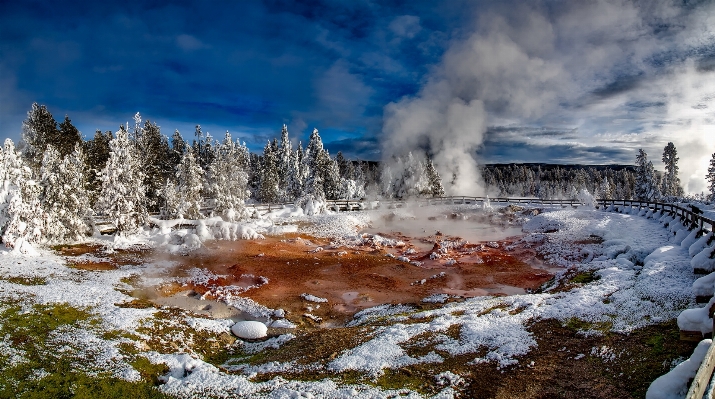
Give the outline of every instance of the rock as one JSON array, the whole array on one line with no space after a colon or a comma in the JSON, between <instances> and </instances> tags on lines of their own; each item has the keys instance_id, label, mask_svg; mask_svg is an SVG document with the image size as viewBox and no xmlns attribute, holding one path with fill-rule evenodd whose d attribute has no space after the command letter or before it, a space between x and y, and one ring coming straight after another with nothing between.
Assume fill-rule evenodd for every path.
<instances>
[{"instance_id":1,"label":"rock","mask_svg":"<svg viewBox=\"0 0 715 399\"><path fill-rule=\"evenodd\" d=\"M231 326L231 332L240 338L247 339L257 339L264 338L267 334L267 328L265 324L261 322L255 321L240 321Z\"/></svg>"}]
</instances>

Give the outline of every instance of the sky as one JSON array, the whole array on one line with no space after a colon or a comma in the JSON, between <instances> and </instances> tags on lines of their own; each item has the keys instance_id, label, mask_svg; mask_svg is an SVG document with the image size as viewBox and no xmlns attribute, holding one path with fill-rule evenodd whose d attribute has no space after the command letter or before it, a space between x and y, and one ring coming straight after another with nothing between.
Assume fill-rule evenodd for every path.
<instances>
[{"instance_id":1,"label":"sky","mask_svg":"<svg viewBox=\"0 0 715 399\"><path fill-rule=\"evenodd\" d=\"M598 164L633 164L638 147L645 149L656 168L662 170L661 153L669 141L678 149L681 182L689 193L706 190L705 174L715 147L715 1L556 1L461 1L279 1L201 2L197 1L47 2L48 1L0 1L0 137L20 138L21 126L33 101L46 105L59 122L66 114L88 139L98 130L114 130L140 112L143 119L157 122L167 136L177 129L190 140L197 124L218 139L228 130L257 151L286 124L293 139L305 142L313 128L318 128L331 155L341 151L351 158L385 160L408 151L430 154L443 176L455 175L454 192L472 190L478 163L536 162Z\"/></svg>"}]
</instances>

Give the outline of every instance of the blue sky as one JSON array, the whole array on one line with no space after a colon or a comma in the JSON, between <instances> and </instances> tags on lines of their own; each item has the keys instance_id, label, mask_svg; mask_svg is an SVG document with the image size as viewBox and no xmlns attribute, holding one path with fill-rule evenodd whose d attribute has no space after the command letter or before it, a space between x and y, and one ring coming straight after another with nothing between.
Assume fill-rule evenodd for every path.
<instances>
[{"instance_id":1,"label":"blue sky","mask_svg":"<svg viewBox=\"0 0 715 399\"><path fill-rule=\"evenodd\" d=\"M158 121L167 135L177 129L190 138L197 123L219 138L227 130L261 149L267 137L274 137L285 122L295 137L305 139L314 126L320 129L326 142L335 141L335 147L353 151L350 140L358 138L367 157L378 158L374 137L380 134L383 105L417 91L422 75L439 59L455 26L461 24L463 4L454 0L448 8L433 2L285 1L197 2L128 1L113 5L102 2L77 2L15 1L0 4L0 78L2 82L0 133L15 138L31 102L46 104L58 120L67 113L85 135L91 136L96 129L115 130L138 111L147 119Z\"/></svg>"},{"instance_id":2,"label":"blue sky","mask_svg":"<svg viewBox=\"0 0 715 399\"><path fill-rule=\"evenodd\" d=\"M257 150L286 123L293 138L304 140L316 126L333 154L340 150L352 157L375 159L409 150L433 154L443 174L458 171L467 177L475 159L479 162L633 163L637 148L645 148L658 169L663 146L673 140L680 154L681 178L689 192L701 191L709 157L715 150L715 32L715 2L705 1L457 1L290 1L269 0L232 2L180 1L67 2L27 1L0 2L0 135L18 140L22 121L33 101L46 105L59 121L67 114L84 134L90 138L96 129L115 131L137 112L159 124L167 136L177 129L190 139L196 123L219 139L227 129Z\"/></svg>"}]
</instances>

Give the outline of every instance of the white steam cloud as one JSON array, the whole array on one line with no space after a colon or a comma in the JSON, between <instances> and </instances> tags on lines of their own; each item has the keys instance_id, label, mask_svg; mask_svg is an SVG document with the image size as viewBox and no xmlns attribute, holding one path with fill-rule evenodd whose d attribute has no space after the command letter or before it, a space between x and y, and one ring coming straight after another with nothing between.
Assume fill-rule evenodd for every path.
<instances>
[{"instance_id":1,"label":"white steam cloud","mask_svg":"<svg viewBox=\"0 0 715 399\"><path fill-rule=\"evenodd\" d=\"M588 2L496 3L488 10L480 10L471 32L452 41L439 63L432 69L418 93L385 106L383 156L388 163L393 155L429 152L442 175L449 193L463 195L484 194L477 168L476 153L484 142L489 127L548 128L569 132L568 137L535 143L524 133L521 142L543 152L547 163L550 145L558 144L578 148L625 148L610 162L633 163L637 148L644 148L657 166L666 142L673 141L679 151L682 182L686 191L698 191L715 144L711 133L715 119L715 85L713 81L715 53L703 55L703 48L715 48L715 2L692 6L678 2L608 1Z\"/></svg>"}]
</instances>

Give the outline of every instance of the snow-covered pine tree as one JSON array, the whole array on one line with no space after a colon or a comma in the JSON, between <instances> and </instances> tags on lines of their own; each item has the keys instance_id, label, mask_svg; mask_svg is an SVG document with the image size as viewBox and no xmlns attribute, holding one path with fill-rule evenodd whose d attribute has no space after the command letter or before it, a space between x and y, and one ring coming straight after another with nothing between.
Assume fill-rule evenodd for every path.
<instances>
[{"instance_id":1,"label":"snow-covered pine tree","mask_svg":"<svg viewBox=\"0 0 715 399\"><path fill-rule=\"evenodd\" d=\"M278 165L279 187L279 200L286 202L290 200L289 187L291 163L291 159L293 154L291 143L289 139L287 126L284 124L282 128L281 135L280 145L278 149Z\"/></svg>"},{"instance_id":2,"label":"snow-covered pine tree","mask_svg":"<svg viewBox=\"0 0 715 399\"><path fill-rule=\"evenodd\" d=\"M303 195L304 184L303 167L302 168L303 152L302 146L299 142L298 148L291 154L289 169L287 177L288 178L287 187L288 200L293 201L299 198Z\"/></svg>"},{"instance_id":3,"label":"snow-covered pine tree","mask_svg":"<svg viewBox=\"0 0 715 399\"><path fill-rule=\"evenodd\" d=\"M338 165L340 177L344 179L353 179L354 169L352 162L343 156L342 151L339 151L336 156L335 160Z\"/></svg>"},{"instance_id":4,"label":"snow-covered pine tree","mask_svg":"<svg viewBox=\"0 0 715 399\"><path fill-rule=\"evenodd\" d=\"M46 106L33 103L22 126L22 138L19 144L24 159L33 170L39 171L43 156L44 150L48 143L57 141L59 134L56 121Z\"/></svg>"},{"instance_id":5,"label":"snow-covered pine tree","mask_svg":"<svg viewBox=\"0 0 715 399\"><path fill-rule=\"evenodd\" d=\"M395 188L395 193L398 198L408 198L417 196L420 192L422 188L421 185L427 181L423 177L424 168L419 160L415 158L411 152L408 152L407 156L403 158L398 157L396 164L397 169L402 171L401 176L396 177Z\"/></svg>"},{"instance_id":6,"label":"snow-covered pine tree","mask_svg":"<svg viewBox=\"0 0 715 399\"><path fill-rule=\"evenodd\" d=\"M87 181L87 187L90 206L94 206L101 191L102 183L101 176L101 172L105 167L110 155L110 149L109 144L113 137L112 132L108 131L103 134L101 131L97 130L93 139L89 140L84 143L85 164L85 173Z\"/></svg>"},{"instance_id":7,"label":"snow-covered pine tree","mask_svg":"<svg viewBox=\"0 0 715 399\"><path fill-rule=\"evenodd\" d=\"M711 201L715 201L715 153L713 153L710 162L706 179L709 183L709 188L708 186L709 194L708 199Z\"/></svg>"},{"instance_id":8,"label":"snow-covered pine tree","mask_svg":"<svg viewBox=\"0 0 715 399\"><path fill-rule=\"evenodd\" d=\"M176 129L171 138L171 142L170 161L174 169L179 165L184 154L188 147L188 145L181 135L179 131Z\"/></svg>"},{"instance_id":9,"label":"snow-covered pine tree","mask_svg":"<svg viewBox=\"0 0 715 399\"><path fill-rule=\"evenodd\" d=\"M137 152L141 161L144 174L143 184L146 192L147 204L147 208L151 211L158 211L164 201L161 197L161 192L167 178L174 174L174 166L171 159L171 150L169 147L168 138L161 134L159 126L147 120L142 127L139 113L137 113L135 131Z\"/></svg>"},{"instance_id":10,"label":"snow-covered pine tree","mask_svg":"<svg viewBox=\"0 0 715 399\"><path fill-rule=\"evenodd\" d=\"M16 150L13 141L6 138L3 153L3 186L0 195L3 206L0 210L0 228L2 232L2 240L6 247L25 252L31 250L25 247L25 243L38 243L42 241L42 236L47 220L46 215L42 209L39 199L40 187L32 178L32 169L24 163L22 156Z\"/></svg>"},{"instance_id":11,"label":"snow-covered pine tree","mask_svg":"<svg viewBox=\"0 0 715 399\"><path fill-rule=\"evenodd\" d=\"M141 163L137 156L134 145L129 141L128 132L124 126L120 126L120 130L116 132L115 137L109 144L110 148L110 156L102 173L102 189L96 204L97 212L107 216L116 227L119 235L134 232L146 223L148 216L145 193L142 183L144 178L141 168Z\"/></svg>"},{"instance_id":12,"label":"snow-covered pine tree","mask_svg":"<svg viewBox=\"0 0 715 399\"><path fill-rule=\"evenodd\" d=\"M244 206L244 202L247 198L248 191L247 187L248 181L248 175L244 168L245 160L245 156L242 152L242 147L233 141L229 132L226 132L224 140L217 148L216 155L214 160L209 167L208 175L208 179L211 183L210 191L215 203L215 212L224 216L231 221L243 213Z\"/></svg>"},{"instance_id":13,"label":"snow-covered pine tree","mask_svg":"<svg viewBox=\"0 0 715 399\"><path fill-rule=\"evenodd\" d=\"M66 114L64 121L59 124L59 136L56 141L48 142L48 146L53 144L63 159L65 157L74 151L76 145L82 143L82 139L81 134L77 128L72 123L68 116Z\"/></svg>"},{"instance_id":14,"label":"snow-covered pine tree","mask_svg":"<svg viewBox=\"0 0 715 399\"><path fill-rule=\"evenodd\" d=\"M327 199L332 200L340 199L342 190L341 183L340 173L338 165L330 156L328 151L326 149L320 154L318 163L320 172L323 176L323 190Z\"/></svg>"},{"instance_id":15,"label":"snow-covered pine tree","mask_svg":"<svg viewBox=\"0 0 715 399\"><path fill-rule=\"evenodd\" d=\"M673 143L669 142L664 149L662 160L665 165L665 173L663 177L663 186L662 195L670 197L679 197L683 196L683 192L678 175L679 167L676 165L679 159L677 156L677 151Z\"/></svg>"},{"instance_id":16,"label":"snow-covered pine tree","mask_svg":"<svg viewBox=\"0 0 715 399\"><path fill-rule=\"evenodd\" d=\"M258 154L254 153L249 153L249 182L248 187L250 191L250 197L259 200L260 196L259 192L262 172L262 162L261 158Z\"/></svg>"},{"instance_id":17,"label":"snow-covered pine tree","mask_svg":"<svg viewBox=\"0 0 715 399\"><path fill-rule=\"evenodd\" d=\"M354 166L353 171L353 179L355 183L355 190L350 197L350 199L361 199L366 197L366 180L364 170L364 165L362 161L358 161L357 165Z\"/></svg>"},{"instance_id":18,"label":"snow-covered pine tree","mask_svg":"<svg viewBox=\"0 0 715 399\"><path fill-rule=\"evenodd\" d=\"M163 216L168 219L175 219L180 217L183 203L179 192L178 192L176 184L173 179L167 178L162 189L162 198L164 199L163 212Z\"/></svg>"},{"instance_id":19,"label":"snow-covered pine tree","mask_svg":"<svg viewBox=\"0 0 715 399\"><path fill-rule=\"evenodd\" d=\"M209 133L204 133L200 125L196 125L195 132L195 139L192 145L194 151L193 156L204 171L206 171L213 160L214 155L213 146L213 139Z\"/></svg>"},{"instance_id":20,"label":"snow-covered pine tree","mask_svg":"<svg viewBox=\"0 0 715 399\"><path fill-rule=\"evenodd\" d=\"M640 148L636 158L636 170L635 193L638 200L653 200L659 198L660 194L656 175L651 161L647 160L647 153Z\"/></svg>"},{"instance_id":21,"label":"snow-covered pine tree","mask_svg":"<svg viewBox=\"0 0 715 399\"><path fill-rule=\"evenodd\" d=\"M200 212L202 200L203 177L204 173L193 154L193 149L189 148L184 154L180 163L176 174L178 195L180 199L178 210L178 216L191 219L198 219L202 216Z\"/></svg>"},{"instance_id":22,"label":"snow-covered pine tree","mask_svg":"<svg viewBox=\"0 0 715 399\"><path fill-rule=\"evenodd\" d=\"M84 156L80 144L76 143L74 151L61 159L61 154L49 144L46 149L41 170L40 186L42 190L40 200L48 219L44 236L47 241L57 243L78 241L90 233L91 210L89 206L89 200L85 186L86 180L84 174Z\"/></svg>"},{"instance_id":23,"label":"snow-covered pine tree","mask_svg":"<svg viewBox=\"0 0 715 399\"><path fill-rule=\"evenodd\" d=\"M280 201L279 190L279 171L278 146L274 139L273 144L269 141L264 148L259 189L259 198L261 202L268 203L276 203Z\"/></svg>"},{"instance_id":24,"label":"snow-covered pine tree","mask_svg":"<svg viewBox=\"0 0 715 399\"><path fill-rule=\"evenodd\" d=\"M612 188L608 178L607 177L602 180L602 181L597 192L597 197L603 199L614 199L614 196Z\"/></svg>"},{"instance_id":25,"label":"snow-covered pine tree","mask_svg":"<svg viewBox=\"0 0 715 399\"><path fill-rule=\"evenodd\" d=\"M426 194L432 197L441 197L445 195L444 189L442 183L441 177L436 169L433 164L431 158L427 157L425 165L425 169L424 174L427 180L427 190Z\"/></svg>"},{"instance_id":26,"label":"snow-covered pine tree","mask_svg":"<svg viewBox=\"0 0 715 399\"><path fill-rule=\"evenodd\" d=\"M380 185L381 197L389 199L394 198L395 194L394 177L392 169L389 165L384 165L381 169Z\"/></svg>"},{"instance_id":27,"label":"snow-covered pine tree","mask_svg":"<svg viewBox=\"0 0 715 399\"><path fill-rule=\"evenodd\" d=\"M322 140L319 134L318 129L314 129L310 137L303 159L303 172L305 177L304 192L304 196L311 196L315 201L322 202L325 200L325 196L323 178L323 171L319 165L321 158L325 159L323 154L324 150Z\"/></svg>"}]
</instances>

